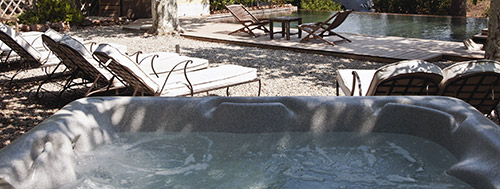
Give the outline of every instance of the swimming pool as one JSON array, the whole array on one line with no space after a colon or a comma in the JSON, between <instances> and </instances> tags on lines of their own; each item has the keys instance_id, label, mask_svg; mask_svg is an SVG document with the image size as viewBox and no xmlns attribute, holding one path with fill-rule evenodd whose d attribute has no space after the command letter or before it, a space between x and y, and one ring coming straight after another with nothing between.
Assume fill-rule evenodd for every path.
<instances>
[{"instance_id":1,"label":"swimming pool","mask_svg":"<svg viewBox=\"0 0 500 189\"><path fill-rule=\"evenodd\" d=\"M488 23L488 19L482 18L468 18L460 17L438 16L409 15L377 13L356 12L352 12L343 24L335 30L339 32L353 33L374 36L393 36L415 38L449 41L463 41L464 39L471 38L475 35L481 32L482 29L487 28ZM330 17L335 12L319 11L299 11L283 15L302 17L304 23L317 22L324 21ZM297 25L292 23L292 28ZM274 15L267 17L274 17Z\"/></svg>"}]
</instances>

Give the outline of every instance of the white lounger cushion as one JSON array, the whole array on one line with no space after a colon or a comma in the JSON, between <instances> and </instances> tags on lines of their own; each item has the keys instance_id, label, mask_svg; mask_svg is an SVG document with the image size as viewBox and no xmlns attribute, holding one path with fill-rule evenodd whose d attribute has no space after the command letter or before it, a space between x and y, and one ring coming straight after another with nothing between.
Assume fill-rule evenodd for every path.
<instances>
[{"instance_id":1,"label":"white lounger cushion","mask_svg":"<svg viewBox=\"0 0 500 189\"><path fill-rule=\"evenodd\" d=\"M23 37L18 35L19 36L15 36L14 40L34 58L38 61L40 61L42 59L42 55L36 49L32 47L30 43L26 41Z\"/></svg>"},{"instance_id":2,"label":"white lounger cushion","mask_svg":"<svg viewBox=\"0 0 500 189\"><path fill-rule=\"evenodd\" d=\"M439 84L443 78L443 74L441 69L437 66L431 63L425 61L419 60L406 60L395 63L386 65L376 70L363 70L347 69L337 70L337 79L340 88L341 88L345 95L350 95L352 88L353 79L352 72L356 71L360 77L362 94L364 96L369 96L374 95L380 83L384 82L386 80L399 77L405 75L412 74L412 76L420 76L425 77L433 81L434 83ZM357 80L356 85L354 90L354 96L359 96L359 88Z\"/></svg>"},{"instance_id":3,"label":"white lounger cushion","mask_svg":"<svg viewBox=\"0 0 500 189\"><path fill-rule=\"evenodd\" d=\"M446 81L450 79L470 74L478 73L491 72L500 73L500 63L496 61L486 60L478 60L476 61L469 61L456 63L443 69L443 74L444 78L440 85L444 85Z\"/></svg>"},{"instance_id":4,"label":"white lounger cushion","mask_svg":"<svg viewBox=\"0 0 500 189\"><path fill-rule=\"evenodd\" d=\"M346 96L350 96L352 90L353 78L352 72L355 71L357 72L360 78L362 95L365 96L367 92L374 75L375 75L376 70L370 70L348 69L339 69L341 70L337 70L337 79L339 86L338 86ZM359 96L359 85L358 81L356 81L356 85L354 89L354 93L353 96Z\"/></svg>"},{"instance_id":5,"label":"white lounger cushion","mask_svg":"<svg viewBox=\"0 0 500 189\"><path fill-rule=\"evenodd\" d=\"M224 65L216 67L200 70L187 73L188 78L192 85L195 93L237 84L249 81L254 81L257 77L257 71L255 68L251 68L234 65ZM190 95L191 93L188 87L188 84L184 76L185 75L176 75L170 78L160 96L181 96ZM159 81L163 82L165 78L159 78Z\"/></svg>"},{"instance_id":6,"label":"white lounger cushion","mask_svg":"<svg viewBox=\"0 0 500 189\"><path fill-rule=\"evenodd\" d=\"M411 74L413 76L421 76L429 79L433 81L437 84L441 82L443 78L443 74L441 68L434 64L421 60L406 60L395 63L383 66L379 68L373 77L372 81L366 95L369 96L373 95L376 91L380 83L388 79L399 77L399 76Z\"/></svg>"}]
</instances>

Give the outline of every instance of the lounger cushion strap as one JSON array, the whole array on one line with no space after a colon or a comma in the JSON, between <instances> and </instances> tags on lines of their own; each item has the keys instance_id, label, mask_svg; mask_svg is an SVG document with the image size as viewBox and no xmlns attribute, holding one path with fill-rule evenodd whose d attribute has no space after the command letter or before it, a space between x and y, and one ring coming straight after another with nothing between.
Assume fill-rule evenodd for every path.
<instances>
[{"instance_id":1,"label":"lounger cushion strap","mask_svg":"<svg viewBox=\"0 0 500 189\"><path fill-rule=\"evenodd\" d=\"M18 35L16 36L15 37L15 41L28 53L34 58L38 61L41 61L42 57L42 56L39 51L32 47L30 43L25 40L22 36ZM23 56L22 54L21 56Z\"/></svg>"},{"instance_id":2,"label":"lounger cushion strap","mask_svg":"<svg viewBox=\"0 0 500 189\"><path fill-rule=\"evenodd\" d=\"M100 44L94 53L101 53L115 60L111 62L110 66L116 66L111 64L118 64L120 68L112 70L115 72L119 70L129 72L127 73L116 74L120 77L125 80L132 79L140 80L145 87L155 94L160 92L160 85L162 85L151 78L132 60L127 56L121 52L116 48L108 44ZM134 78L123 78L129 76ZM126 70L119 69L123 68Z\"/></svg>"}]
</instances>

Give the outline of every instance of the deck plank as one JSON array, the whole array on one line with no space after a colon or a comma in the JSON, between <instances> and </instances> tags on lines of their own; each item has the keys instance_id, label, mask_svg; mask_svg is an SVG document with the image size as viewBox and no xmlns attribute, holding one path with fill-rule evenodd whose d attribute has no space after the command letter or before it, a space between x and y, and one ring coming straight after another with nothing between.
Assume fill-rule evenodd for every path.
<instances>
[{"instance_id":1,"label":"deck plank","mask_svg":"<svg viewBox=\"0 0 500 189\"><path fill-rule=\"evenodd\" d=\"M231 35L227 35L232 31L239 29L242 25L229 23L199 23L195 25L183 26L186 31L181 36L204 40L237 44L282 49L301 51L331 55L343 57L364 59L388 62L411 59L419 59L431 61L445 57L453 59L480 59L484 57L484 51L470 51L466 49L461 42L453 42L423 39L383 36L376 37L342 33L346 37L353 41L350 43L342 41L337 37L326 37L327 39L337 41L334 47L318 40L313 40L309 42L301 43L299 38L294 34L289 41L281 38L281 35L275 34L275 39L271 41L269 36L257 29L256 33L259 37L255 38L245 33L238 33Z\"/></svg>"}]
</instances>

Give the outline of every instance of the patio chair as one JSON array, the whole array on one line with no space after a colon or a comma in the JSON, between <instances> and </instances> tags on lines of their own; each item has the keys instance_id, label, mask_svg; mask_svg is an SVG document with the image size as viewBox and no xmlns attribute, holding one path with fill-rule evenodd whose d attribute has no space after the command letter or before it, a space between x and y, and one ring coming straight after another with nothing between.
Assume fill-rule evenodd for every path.
<instances>
[{"instance_id":1,"label":"patio chair","mask_svg":"<svg viewBox=\"0 0 500 189\"><path fill-rule=\"evenodd\" d=\"M243 27L239 29L229 33L229 35L233 34L237 32L244 32L249 34L253 36L253 37L257 37L257 36L252 30L258 29L262 30L266 33L270 32L269 31L265 26L265 25L270 23L271 22L267 19L259 19L256 17L250 12L249 12L247 8L240 4L236 4L232 5L226 5L226 7L233 16L239 23L243 25Z\"/></svg>"},{"instance_id":2,"label":"patio chair","mask_svg":"<svg viewBox=\"0 0 500 189\"><path fill-rule=\"evenodd\" d=\"M352 11L350 10L345 10L347 11L338 12L333 15L325 21L323 22L311 23L307 23L299 25L297 27L308 34L299 41L301 42L305 42L312 39L319 39L333 46L335 46L334 42L328 40L323 37L328 36L337 36L349 42L353 42L352 41L341 35L333 31L335 29L341 25ZM332 21L331 23L329 22Z\"/></svg>"},{"instance_id":3,"label":"patio chair","mask_svg":"<svg viewBox=\"0 0 500 189\"><path fill-rule=\"evenodd\" d=\"M475 60L471 61L468 61L456 63L443 69L444 78L440 85L441 91L440 95L455 97L461 99L475 107L478 110L484 114L490 114L498 104L500 99L500 62L491 60Z\"/></svg>"},{"instance_id":4,"label":"patio chair","mask_svg":"<svg viewBox=\"0 0 500 189\"><path fill-rule=\"evenodd\" d=\"M437 66L428 62L420 60L406 60L384 66L376 70L365 70L345 69L337 70L337 78L336 82L337 86L337 97L339 94L339 87L346 95L357 96L371 96L402 95L437 95L439 91L438 86L443 78L441 69Z\"/></svg>"},{"instance_id":5,"label":"patio chair","mask_svg":"<svg viewBox=\"0 0 500 189\"><path fill-rule=\"evenodd\" d=\"M170 72L166 75L156 76L158 75L150 75L143 71L140 66L136 64L128 57L111 46L106 44L102 44L95 50L94 54L101 64L112 71L122 83L134 91L132 95L135 96L138 92L142 95L165 96L185 96L189 95L193 96L196 93L201 93L223 88L227 88L227 93L229 96L229 87L246 83L255 82L259 83L259 96L260 92L261 83L256 74L257 69L233 65L226 65L188 72L187 67L194 61L186 60L178 63L171 69L174 70L179 66L183 66L183 70L182 74L177 74Z\"/></svg>"}]
</instances>

